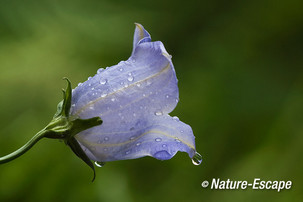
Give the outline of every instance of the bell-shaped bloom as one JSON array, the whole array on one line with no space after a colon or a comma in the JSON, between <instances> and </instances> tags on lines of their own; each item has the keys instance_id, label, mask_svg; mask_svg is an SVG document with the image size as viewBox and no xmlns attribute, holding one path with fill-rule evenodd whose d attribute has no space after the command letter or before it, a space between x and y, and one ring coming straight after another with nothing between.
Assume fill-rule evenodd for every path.
<instances>
[{"instance_id":1,"label":"bell-shaped bloom","mask_svg":"<svg viewBox=\"0 0 303 202\"><path fill-rule=\"evenodd\" d=\"M190 158L194 157L196 153L195 144L195 138L190 126L182 122L176 117L171 117L169 114L176 106L179 100L179 96L176 75L171 58L160 41L152 42L150 34L140 24L136 24L132 53L129 59L118 64L104 69L99 69L94 77L90 77L87 81L81 83L73 90L72 97L71 119L81 118L86 119L93 117L101 117L103 124L81 132L75 136L88 157L94 161L105 162L119 160L141 158L139 157L150 156L160 160L166 160L172 158L178 151L187 152Z\"/></svg>"}]
</instances>

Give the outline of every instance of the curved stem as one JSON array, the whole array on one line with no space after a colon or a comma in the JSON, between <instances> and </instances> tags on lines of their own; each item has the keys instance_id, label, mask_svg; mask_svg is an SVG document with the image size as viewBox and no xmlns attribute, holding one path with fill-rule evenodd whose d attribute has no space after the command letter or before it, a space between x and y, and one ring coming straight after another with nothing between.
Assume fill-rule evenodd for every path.
<instances>
[{"instance_id":1,"label":"curved stem","mask_svg":"<svg viewBox=\"0 0 303 202\"><path fill-rule=\"evenodd\" d=\"M43 130L40 131L33 137L23 146L17 150L5 156L1 157L0 158L0 164L3 164L11 161L17 158L22 155L27 151L33 146L49 132L49 131L43 129Z\"/></svg>"}]
</instances>

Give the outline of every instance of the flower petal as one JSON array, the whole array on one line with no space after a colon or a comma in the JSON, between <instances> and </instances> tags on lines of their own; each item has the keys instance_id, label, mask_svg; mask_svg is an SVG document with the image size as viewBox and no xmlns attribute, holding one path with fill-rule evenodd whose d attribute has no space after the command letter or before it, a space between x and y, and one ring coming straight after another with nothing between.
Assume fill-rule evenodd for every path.
<instances>
[{"instance_id":1,"label":"flower petal","mask_svg":"<svg viewBox=\"0 0 303 202\"><path fill-rule=\"evenodd\" d=\"M71 115L76 117L89 118L96 116L100 116L104 122L103 126L106 122L115 123L116 115L120 113L127 119L135 113L139 116L141 115L152 114L159 112L164 114L170 112L176 107L178 100L178 91L177 80L172 62L162 53L166 54L165 48L161 42L150 42L139 44L133 56L126 61L121 62L117 65L110 67L99 73L79 86L73 91L72 104L72 110ZM112 131L112 126L107 129Z\"/></svg>"},{"instance_id":2,"label":"flower petal","mask_svg":"<svg viewBox=\"0 0 303 202\"><path fill-rule=\"evenodd\" d=\"M133 54L138 44L143 42L149 42L151 41L151 37L150 35L144 28L141 24L135 23L136 26L134 35L133 44L133 49L132 54Z\"/></svg>"},{"instance_id":3,"label":"flower petal","mask_svg":"<svg viewBox=\"0 0 303 202\"><path fill-rule=\"evenodd\" d=\"M100 133L100 130L96 127L90 129L77 136L78 140L82 145L87 154L92 160L105 162L110 161L139 158L145 156L151 156L160 160L167 160L173 157L178 151L187 152L191 159L195 153L195 147L194 136L191 127L185 124L175 117L173 118L168 115L158 116L152 115L145 120L138 123L131 128L122 124L125 127L120 127L120 132L116 131L112 133Z\"/></svg>"}]
</instances>

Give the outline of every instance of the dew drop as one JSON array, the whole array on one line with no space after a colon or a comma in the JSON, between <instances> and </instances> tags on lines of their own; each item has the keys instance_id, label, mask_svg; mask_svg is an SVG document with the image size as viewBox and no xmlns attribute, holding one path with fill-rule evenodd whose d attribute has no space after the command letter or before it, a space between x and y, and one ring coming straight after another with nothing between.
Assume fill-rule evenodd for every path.
<instances>
[{"instance_id":1,"label":"dew drop","mask_svg":"<svg viewBox=\"0 0 303 202\"><path fill-rule=\"evenodd\" d=\"M127 82L124 86L125 88L129 86L128 85Z\"/></svg>"},{"instance_id":2,"label":"dew drop","mask_svg":"<svg viewBox=\"0 0 303 202\"><path fill-rule=\"evenodd\" d=\"M97 74L102 73L100 72L104 71L104 68L101 68L97 70Z\"/></svg>"},{"instance_id":3,"label":"dew drop","mask_svg":"<svg viewBox=\"0 0 303 202\"><path fill-rule=\"evenodd\" d=\"M178 121L179 121L179 119L176 115L175 117L174 115L173 120Z\"/></svg>"},{"instance_id":4,"label":"dew drop","mask_svg":"<svg viewBox=\"0 0 303 202\"><path fill-rule=\"evenodd\" d=\"M169 95L164 96L167 98L169 98Z\"/></svg>"},{"instance_id":5,"label":"dew drop","mask_svg":"<svg viewBox=\"0 0 303 202\"><path fill-rule=\"evenodd\" d=\"M195 165L200 165L202 161L202 157L197 151L192 159L192 163Z\"/></svg>"},{"instance_id":6,"label":"dew drop","mask_svg":"<svg viewBox=\"0 0 303 202\"><path fill-rule=\"evenodd\" d=\"M163 140L160 138L156 138L155 141L157 142L161 142Z\"/></svg>"},{"instance_id":7,"label":"dew drop","mask_svg":"<svg viewBox=\"0 0 303 202\"><path fill-rule=\"evenodd\" d=\"M113 103L116 99L115 98L111 98L111 100Z\"/></svg>"},{"instance_id":8,"label":"dew drop","mask_svg":"<svg viewBox=\"0 0 303 202\"><path fill-rule=\"evenodd\" d=\"M175 102L178 103L179 101L178 97L176 100L175 98Z\"/></svg>"},{"instance_id":9,"label":"dew drop","mask_svg":"<svg viewBox=\"0 0 303 202\"><path fill-rule=\"evenodd\" d=\"M182 130L179 132L183 133L185 131Z\"/></svg>"},{"instance_id":10,"label":"dew drop","mask_svg":"<svg viewBox=\"0 0 303 202\"><path fill-rule=\"evenodd\" d=\"M132 140L133 140L137 137L133 136L129 139Z\"/></svg>"},{"instance_id":11,"label":"dew drop","mask_svg":"<svg viewBox=\"0 0 303 202\"><path fill-rule=\"evenodd\" d=\"M101 79L100 82L101 85L103 85L107 83L107 79Z\"/></svg>"},{"instance_id":12,"label":"dew drop","mask_svg":"<svg viewBox=\"0 0 303 202\"><path fill-rule=\"evenodd\" d=\"M72 104L71 107L75 107L75 104Z\"/></svg>"},{"instance_id":13,"label":"dew drop","mask_svg":"<svg viewBox=\"0 0 303 202\"><path fill-rule=\"evenodd\" d=\"M88 80L89 80L93 77L88 77L87 81Z\"/></svg>"},{"instance_id":14,"label":"dew drop","mask_svg":"<svg viewBox=\"0 0 303 202\"><path fill-rule=\"evenodd\" d=\"M141 144L141 142L139 142L135 145L138 146L142 145Z\"/></svg>"},{"instance_id":15,"label":"dew drop","mask_svg":"<svg viewBox=\"0 0 303 202\"><path fill-rule=\"evenodd\" d=\"M90 110L94 110L94 106L90 106L89 108Z\"/></svg>"},{"instance_id":16,"label":"dew drop","mask_svg":"<svg viewBox=\"0 0 303 202\"><path fill-rule=\"evenodd\" d=\"M95 161L95 165L98 167L103 167L105 164L105 162L101 162Z\"/></svg>"},{"instance_id":17,"label":"dew drop","mask_svg":"<svg viewBox=\"0 0 303 202\"><path fill-rule=\"evenodd\" d=\"M126 155L130 154L131 151L129 150L125 152Z\"/></svg>"},{"instance_id":18,"label":"dew drop","mask_svg":"<svg viewBox=\"0 0 303 202\"><path fill-rule=\"evenodd\" d=\"M82 86L82 83L78 83L78 86Z\"/></svg>"},{"instance_id":19,"label":"dew drop","mask_svg":"<svg viewBox=\"0 0 303 202\"><path fill-rule=\"evenodd\" d=\"M134 59L130 60L134 63L137 61Z\"/></svg>"},{"instance_id":20,"label":"dew drop","mask_svg":"<svg viewBox=\"0 0 303 202\"><path fill-rule=\"evenodd\" d=\"M142 85L139 83L137 83L136 86L139 87Z\"/></svg>"},{"instance_id":21,"label":"dew drop","mask_svg":"<svg viewBox=\"0 0 303 202\"><path fill-rule=\"evenodd\" d=\"M90 88L91 84L91 83L89 83L88 85Z\"/></svg>"},{"instance_id":22,"label":"dew drop","mask_svg":"<svg viewBox=\"0 0 303 202\"><path fill-rule=\"evenodd\" d=\"M109 139L109 137L104 137L104 141L108 141Z\"/></svg>"},{"instance_id":23,"label":"dew drop","mask_svg":"<svg viewBox=\"0 0 303 202\"><path fill-rule=\"evenodd\" d=\"M120 68L119 71L122 72L123 70L123 68Z\"/></svg>"},{"instance_id":24,"label":"dew drop","mask_svg":"<svg viewBox=\"0 0 303 202\"><path fill-rule=\"evenodd\" d=\"M132 81L134 80L134 77L132 76L128 76L127 80L131 82Z\"/></svg>"},{"instance_id":25,"label":"dew drop","mask_svg":"<svg viewBox=\"0 0 303 202\"><path fill-rule=\"evenodd\" d=\"M164 114L160 111L156 111L155 114L156 116L160 116Z\"/></svg>"},{"instance_id":26,"label":"dew drop","mask_svg":"<svg viewBox=\"0 0 303 202\"><path fill-rule=\"evenodd\" d=\"M174 140L179 143L182 142L177 138Z\"/></svg>"},{"instance_id":27,"label":"dew drop","mask_svg":"<svg viewBox=\"0 0 303 202\"><path fill-rule=\"evenodd\" d=\"M93 88L95 87L91 88L92 92L95 88Z\"/></svg>"},{"instance_id":28,"label":"dew drop","mask_svg":"<svg viewBox=\"0 0 303 202\"><path fill-rule=\"evenodd\" d=\"M164 147L164 148L168 146L165 144L163 144L162 147Z\"/></svg>"},{"instance_id":29,"label":"dew drop","mask_svg":"<svg viewBox=\"0 0 303 202\"><path fill-rule=\"evenodd\" d=\"M107 96L107 93L102 93L101 96L103 98Z\"/></svg>"},{"instance_id":30,"label":"dew drop","mask_svg":"<svg viewBox=\"0 0 303 202\"><path fill-rule=\"evenodd\" d=\"M147 94L143 94L143 97L147 96L145 95Z\"/></svg>"}]
</instances>

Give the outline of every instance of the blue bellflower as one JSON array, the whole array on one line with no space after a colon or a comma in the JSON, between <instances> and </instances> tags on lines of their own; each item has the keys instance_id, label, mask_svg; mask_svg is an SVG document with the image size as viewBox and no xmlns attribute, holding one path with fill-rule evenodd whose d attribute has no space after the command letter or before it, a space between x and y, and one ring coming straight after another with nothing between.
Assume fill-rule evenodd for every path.
<instances>
[{"instance_id":1,"label":"blue bellflower","mask_svg":"<svg viewBox=\"0 0 303 202\"><path fill-rule=\"evenodd\" d=\"M192 130L190 126L180 121L178 117L171 117L169 114L176 106L179 100L178 82L173 64L171 58L160 41L152 42L150 34L146 31L142 25L136 23L132 53L129 59L118 64L104 69L99 69L96 75L81 83L73 90L70 117L72 119L87 119L93 117L101 117L103 124L83 131L76 135L75 137L88 157L92 160L99 162L104 162L128 159L133 159L146 156L150 156L160 160L167 160L172 158L179 151L186 152L196 165L201 162L200 157L194 158L196 156L200 154L196 153L195 142L195 138Z\"/></svg>"},{"instance_id":2,"label":"blue bellflower","mask_svg":"<svg viewBox=\"0 0 303 202\"><path fill-rule=\"evenodd\" d=\"M168 114L176 107L179 97L176 74L170 56L160 41L152 42L150 35L140 24L136 24L132 53L129 59L118 64L104 69L100 68L95 76L80 84L72 91L70 82L67 78L68 87L63 92L63 100L58 104L57 111L50 123L23 146L14 152L0 158L0 164L12 161L25 153L42 138L61 139L69 146L76 155L92 168L95 177L95 169L91 160L98 162L96 166L101 166L104 162L128 159L133 159L148 156L161 160L171 159L178 151L187 152L195 165L199 165L202 160L201 155L196 152L194 135L190 126L180 121L178 117L172 117Z\"/></svg>"}]
</instances>

